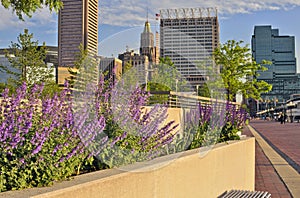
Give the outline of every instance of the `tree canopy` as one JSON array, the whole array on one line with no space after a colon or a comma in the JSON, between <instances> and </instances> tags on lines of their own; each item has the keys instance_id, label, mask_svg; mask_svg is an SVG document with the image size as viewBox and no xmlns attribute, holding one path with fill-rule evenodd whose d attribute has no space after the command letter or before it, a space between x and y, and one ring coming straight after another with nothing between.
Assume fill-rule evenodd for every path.
<instances>
[{"instance_id":1,"label":"tree canopy","mask_svg":"<svg viewBox=\"0 0 300 198\"><path fill-rule=\"evenodd\" d=\"M259 76L258 71L265 71L268 69L262 65L267 64L271 64L267 61L265 61L261 64L259 64L253 59L250 48L246 45L243 46L243 41L239 41L229 40L224 44L219 46L213 53L213 57L215 64L220 67L220 74L222 78L224 86L226 90L227 99L234 102L236 94L241 93L244 98L250 98L259 99L261 93L269 92L273 87L265 81L258 81L256 77Z\"/></svg>"},{"instance_id":2,"label":"tree canopy","mask_svg":"<svg viewBox=\"0 0 300 198\"><path fill-rule=\"evenodd\" d=\"M31 17L34 12L38 9L43 8L41 7L47 6L51 12L53 10L57 12L63 5L62 1L60 0L1 0L1 3L4 8L8 9L12 9L13 12L18 16L20 20L24 20L24 15L30 17Z\"/></svg>"},{"instance_id":3,"label":"tree canopy","mask_svg":"<svg viewBox=\"0 0 300 198\"><path fill-rule=\"evenodd\" d=\"M10 75L11 77L8 81L9 87L16 87L20 86L24 82L28 83L27 84L30 88L33 84L46 83L46 85L55 84L53 72L53 67L49 67L45 62L47 50L44 42L40 47L38 41L33 41L33 33L30 34L26 28L23 33L19 34L17 43L11 43L9 50L6 50L5 58L6 57L11 65L0 65L0 70Z\"/></svg>"},{"instance_id":4,"label":"tree canopy","mask_svg":"<svg viewBox=\"0 0 300 198\"><path fill-rule=\"evenodd\" d=\"M153 66L153 70L150 81L150 90L153 91L184 91L185 86L187 85L187 81L183 78L177 69L172 61L169 57L161 57L159 58L160 62L159 64Z\"/></svg>"}]
</instances>

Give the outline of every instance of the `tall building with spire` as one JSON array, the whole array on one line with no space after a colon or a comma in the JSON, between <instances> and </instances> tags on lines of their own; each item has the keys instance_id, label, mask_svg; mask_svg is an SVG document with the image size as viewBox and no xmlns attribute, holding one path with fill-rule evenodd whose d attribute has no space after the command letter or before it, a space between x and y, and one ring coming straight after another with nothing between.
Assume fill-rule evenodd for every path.
<instances>
[{"instance_id":1,"label":"tall building with spire","mask_svg":"<svg viewBox=\"0 0 300 198\"><path fill-rule=\"evenodd\" d=\"M85 50L87 50L89 55L93 57L98 55L98 0L62 0L63 4L63 8L59 11L58 32L58 54L59 76L62 81L68 73L66 68L73 67L76 60L76 55L80 52L79 47L82 44Z\"/></svg>"},{"instance_id":2,"label":"tall building with spire","mask_svg":"<svg viewBox=\"0 0 300 198\"><path fill-rule=\"evenodd\" d=\"M149 24L148 19L145 23L144 31L141 33L140 46L140 54L143 55L148 56L149 63L150 62L155 62L155 54L154 39L154 35L151 31L150 22Z\"/></svg>"}]
</instances>

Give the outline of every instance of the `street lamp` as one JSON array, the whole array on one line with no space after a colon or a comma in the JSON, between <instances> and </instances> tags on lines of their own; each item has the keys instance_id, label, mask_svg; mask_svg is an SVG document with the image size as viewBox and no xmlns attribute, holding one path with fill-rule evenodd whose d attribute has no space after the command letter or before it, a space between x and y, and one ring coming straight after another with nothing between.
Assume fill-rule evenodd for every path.
<instances>
[{"instance_id":1,"label":"street lamp","mask_svg":"<svg viewBox=\"0 0 300 198\"><path fill-rule=\"evenodd\" d=\"M198 97L199 93L199 85L196 85L196 94Z\"/></svg>"},{"instance_id":2,"label":"street lamp","mask_svg":"<svg viewBox=\"0 0 300 198\"><path fill-rule=\"evenodd\" d=\"M146 92L147 90L147 86L148 80L149 72L153 72L157 70L156 68L154 69L145 69L146 74L145 78L145 82Z\"/></svg>"},{"instance_id":3,"label":"street lamp","mask_svg":"<svg viewBox=\"0 0 300 198\"><path fill-rule=\"evenodd\" d=\"M290 116L290 120L292 124L293 122L293 117L292 113L293 105L292 101L289 102Z\"/></svg>"}]
</instances>

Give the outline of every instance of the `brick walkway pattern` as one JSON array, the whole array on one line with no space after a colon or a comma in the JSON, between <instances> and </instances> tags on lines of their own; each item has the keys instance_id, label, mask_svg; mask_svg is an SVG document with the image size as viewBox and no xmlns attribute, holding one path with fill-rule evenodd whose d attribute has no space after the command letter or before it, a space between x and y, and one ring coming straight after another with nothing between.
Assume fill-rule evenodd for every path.
<instances>
[{"instance_id":1,"label":"brick walkway pattern","mask_svg":"<svg viewBox=\"0 0 300 198\"><path fill-rule=\"evenodd\" d=\"M272 165L269 160L265 155L263 151L256 141L255 150L255 190L258 191L266 191L272 194L272 198L290 198L292 197L289 192L283 181L281 180L276 171ZM244 134L248 136L253 137L252 133L250 131L246 126L243 131L243 135ZM255 126L257 121L253 121L249 124L253 127Z\"/></svg>"},{"instance_id":2,"label":"brick walkway pattern","mask_svg":"<svg viewBox=\"0 0 300 198\"><path fill-rule=\"evenodd\" d=\"M280 124L279 122L267 121L252 121L251 126L257 131L266 139L270 142L268 142L279 154L283 155L282 157L286 159L298 172L300 175L300 123L292 123Z\"/></svg>"}]
</instances>

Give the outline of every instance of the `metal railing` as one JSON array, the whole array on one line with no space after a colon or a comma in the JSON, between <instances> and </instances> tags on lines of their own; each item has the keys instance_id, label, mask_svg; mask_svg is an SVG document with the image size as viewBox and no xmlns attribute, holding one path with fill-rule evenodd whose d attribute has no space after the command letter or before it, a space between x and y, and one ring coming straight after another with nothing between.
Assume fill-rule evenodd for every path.
<instances>
[{"instance_id":1,"label":"metal railing","mask_svg":"<svg viewBox=\"0 0 300 198\"><path fill-rule=\"evenodd\" d=\"M167 104L168 107L173 108L194 108L198 106L200 104L204 106L216 105L216 104L220 105L224 105L228 103L228 101L226 100L212 98L204 97L193 95L189 93L176 92L172 91L154 91L150 92L150 97L149 104ZM242 106L241 105L241 104L236 102L231 102L229 103L237 106L238 107Z\"/></svg>"}]
</instances>

